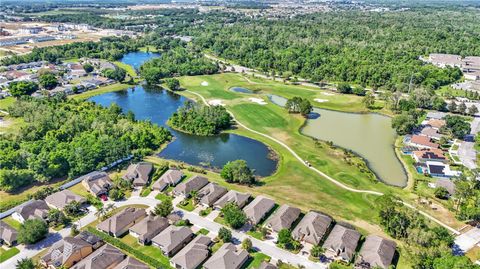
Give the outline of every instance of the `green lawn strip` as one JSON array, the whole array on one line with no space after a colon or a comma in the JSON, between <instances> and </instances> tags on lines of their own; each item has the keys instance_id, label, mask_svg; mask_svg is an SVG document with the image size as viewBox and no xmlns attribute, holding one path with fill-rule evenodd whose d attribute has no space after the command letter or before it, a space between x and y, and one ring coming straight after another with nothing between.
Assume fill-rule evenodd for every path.
<instances>
[{"instance_id":1,"label":"green lawn strip","mask_svg":"<svg viewBox=\"0 0 480 269\"><path fill-rule=\"evenodd\" d=\"M92 227L87 227L87 230L93 234L99 237L106 242L120 249L128 255L132 256L145 263L155 268L171 268L168 258L163 255L160 249L153 246L143 246L137 243L135 238L133 236L127 235L121 239L115 238Z\"/></svg>"},{"instance_id":2,"label":"green lawn strip","mask_svg":"<svg viewBox=\"0 0 480 269\"><path fill-rule=\"evenodd\" d=\"M213 209L211 207L207 207L209 208L204 209L199 212L199 215L203 217L207 216L211 213Z\"/></svg>"},{"instance_id":3,"label":"green lawn strip","mask_svg":"<svg viewBox=\"0 0 480 269\"><path fill-rule=\"evenodd\" d=\"M129 76L133 78L137 77L137 73L135 69L131 65L123 63L119 61L115 61L114 64L121 68L125 70Z\"/></svg>"},{"instance_id":4,"label":"green lawn strip","mask_svg":"<svg viewBox=\"0 0 480 269\"><path fill-rule=\"evenodd\" d=\"M2 221L6 223L18 231L20 229L21 225L21 223L15 220L12 216L8 216L8 217L2 219Z\"/></svg>"},{"instance_id":5,"label":"green lawn strip","mask_svg":"<svg viewBox=\"0 0 480 269\"><path fill-rule=\"evenodd\" d=\"M224 243L224 242L220 240L220 241L215 243L211 248L212 253L215 253Z\"/></svg>"},{"instance_id":6,"label":"green lawn strip","mask_svg":"<svg viewBox=\"0 0 480 269\"><path fill-rule=\"evenodd\" d=\"M163 202L168 199L171 199L171 197L166 194L162 192L158 193L155 197L155 199L159 200L159 201Z\"/></svg>"},{"instance_id":7,"label":"green lawn strip","mask_svg":"<svg viewBox=\"0 0 480 269\"><path fill-rule=\"evenodd\" d=\"M132 85L120 83L116 83L109 85L105 86L95 89L91 90L78 94L70 95L69 98L77 99L80 100L84 100L94 96L99 95L105 93L124 90L128 88L132 87Z\"/></svg>"},{"instance_id":8,"label":"green lawn strip","mask_svg":"<svg viewBox=\"0 0 480 269\"><path fill-rule=\"evenodd\" d=\"M7 250L3 249L5 248L0 247L0 263L1 263L9 259L14 256L20 252L16 247L12 247Z\"/></svg>"},{"instance_id":9,"label":"green lawn strip","mask_svg":"<svg viewBox=\"0 0 480 269\"><path fill-rule=\"evenodd\" d=\"M270 259L270 257L263 253L259 252L254 252L249 254L251 257L244 266L241 267L244 268L254 268L254 269L258 268L263 261L269 261Z\"/></svg>"},{"instance_id":10,"label":"green lawn strip","mask_svg":"<svg viewBox=\"0 0 480 269\"><path fill-rule=\"evenodd\" d=\"M262 241L264 240L263 235L262 233L257 230L251 230L247 232L247 234L259 240L263 240Z\"/></svg>"},{"instance_id":11,"label":"green lawn strip","mask_svg":"<svg viewBox=\"0 0 480 269\"><path fill-rule=\"evenodd\" d=\"M193 199L189 198L182 201L177 205L180 208L190 212L194 210L195 209L195 205L193 203Z\"/></svg>"},{"instance_id":12,"label":"green lawn strip","mask_svg":"<svg viewBox=\"0 0 480 269\"><path fill-rule=\"evenodd\" d=\"M74 185L69 188L68 189L74 193L83 197L87 197L90 193L84 186L82 183L77 183L79 184Z\"/></svg>"},{"instance_id":13,"label":"green lawn strip","mask_svg":"<svg viewBox=\"0 0 480 269\"><path fill-rule=\"evenodd\" d=\"M227 223L226 223L224 218L223 217L219 215L220 216L218 216L213 220L216 222L227 227L229 227Z\"/></svg>"},{"instance_id":14,"label":"green lawn strip","mask_svg":"<svg viewBox=\"0 0 480 269\"><path fill-rule=\"evenodd\" d=\"M204 228L202 228L195 234L200 235L200 234L203 235L207 235L210 231Z\"/></svg>"},{"instance_id":15,"label":"green lawn strip","mask_svg":"<svg viewBox=\"0 0 480 269\"><path fill-rule=\"evenodd\" d=\"M14 97L8 96L10 97L5 97L7 98L0 99L0 110L6 110L14 103L16 99ZM0 115L2 115L1 113Z\"/></svg>"}]
</instances>

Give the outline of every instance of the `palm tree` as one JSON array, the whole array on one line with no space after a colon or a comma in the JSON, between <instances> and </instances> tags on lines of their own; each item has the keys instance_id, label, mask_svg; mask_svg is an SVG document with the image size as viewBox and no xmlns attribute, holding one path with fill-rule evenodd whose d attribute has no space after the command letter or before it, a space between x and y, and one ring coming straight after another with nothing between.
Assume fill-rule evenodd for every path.
<instances>
[{"instance_id":1,"label":"palm tree","mask_svg":"<svg viewBox=\"0 0 480 269\"><path fill-rule=\"evenodd\" d=\"M192 201L193 205L196 206L198 202L199 198L198 195L198 191L194 190L195 191L191 191L190 194Z\"/></svg>"}]
</instances>

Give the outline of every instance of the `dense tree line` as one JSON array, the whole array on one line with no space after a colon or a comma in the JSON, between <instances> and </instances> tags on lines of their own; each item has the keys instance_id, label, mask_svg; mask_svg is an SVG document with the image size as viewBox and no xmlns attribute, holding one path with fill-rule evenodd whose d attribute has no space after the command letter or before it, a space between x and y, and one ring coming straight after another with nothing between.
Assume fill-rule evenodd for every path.
<instances>
[{"instance_id":1,"label":"dense tree line","mask_svg":"<svg viewBox=\"0 0 480 269\"><path fill-rule=\"evenodd\" d=\"M203 135L205 136L217 134L221 131L230 128L233 119L223 106L209 106L197 104L187 101L184 105L177 110L169 119L168 124L176 129L189 133L197 135Z\"/></svg>"},{"instance_id":2,"label":"dense tree line","mask_svg":"<svg viewBox=\"0 0 480 269\"><path fill-rule=\"evenodd\" d=\"M459 79L462 75L458 68L441 69L431 65L425 65L417 57L431 53L454 53L464 55L480 55L480 47L475 45L480 42L478 18L478 11L467 11L423 9L385 13L352 11L344 12L330 12L301 16L285 20L255 19L233 23L228 27L213 24L197 32L195 28L189 31L198 37L193 42L219 56L235 61L246 66L268 72L273 69L282 76L298 76L316 81L346 81L377 88L396 89L407 91L410 81L415 85L421 85L427 88L435 89ZM458 18L452 21L452 17Z\"/></svg>"},{"instance_id":3,"label":"dense tree line","mask_svg":"<svg viewBox=\"0 0 480 269\"><path fill-rule=\"evenodd\" d=\"M169 77L191 75L215 74L218 70L218 65L214 63L210 60L204 57L201 53L193 51L183 47L176 47L164 53L159 57L152 59L141 66L140 72L147 82L151 84L155 84L159 83L161 79Z\"/></svg>"},{"instance_id":4,"label":"dense tree line","mask_svg":"<svg viewBox=\"0 0 480 269\"><path fill-rule=\"evenodd\" d=\"M171 134L166 129L145 121L137 121L121 113L121 108L116 105L105 108L90 102L67 100L62 95L54 98L36 99L29 97L24 97L18 100L9 109L10 116L21 117L25 123L16 136L1 136L0 167L0 189L10 191L27 184L34 180L45 182L51 179L67 176L74 177L98 169L126 156L133 154L142 156L157 148L171 138Z\"/></svg>"}]
</instances>

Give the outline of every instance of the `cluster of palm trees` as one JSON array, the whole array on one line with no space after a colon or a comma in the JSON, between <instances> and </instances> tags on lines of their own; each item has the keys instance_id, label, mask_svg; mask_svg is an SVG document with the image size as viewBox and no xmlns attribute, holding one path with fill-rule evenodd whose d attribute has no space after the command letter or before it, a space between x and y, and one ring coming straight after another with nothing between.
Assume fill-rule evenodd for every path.
<instances>
[{"instance_id":1,"label":"cluster of palm trees","mask_svg":"<svg viewBox=\"0 0 480 269\"><path fill-rule=\"evenodd\" d=\"M95 211L95 216L98 218L102 220L105 220L108 216L109 218L110 213L117 208L114 203L110 203L105 205L96 212Z\"/></svg>"}]
</instances>

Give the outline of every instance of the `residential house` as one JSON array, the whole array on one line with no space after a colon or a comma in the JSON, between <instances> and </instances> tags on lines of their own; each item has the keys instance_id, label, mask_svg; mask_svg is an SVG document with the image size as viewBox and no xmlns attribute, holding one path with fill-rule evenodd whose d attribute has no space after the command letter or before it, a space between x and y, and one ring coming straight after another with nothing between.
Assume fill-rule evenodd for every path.
<instances>
[{"instance_id":1,"label":"residential house","mask_svg":"<svg viewBox=\"0 0 480 269\"><path fill-rule=\"evenodd\" d=\"M256 225L262 221L267 214L268 213L274 208L275 204L275 202L271 199L267 198L263 196L257 196L254 200L243 209L249 221L252 225Z\"/></svg>"},{"instance_id":2,"label":"residential house","mask_svg":"<svg viewBox=\"0 0 480 269\"><path fill-rule=\"evenodd\" d=\"M428 185L434 188L438 188L441 187L445 188L448 192L450 196L455 194L456 188L456 187L453 181L449 179L444 178L440 178L436 180L436 182L432 184L432 186L430 185L431 183Z\"/></svg>"},{"instance_id":3,"label":"residential house","mask_svg":"<svg viewBox=\"0 0 480 269\"><path fill-rule=\"evenodd\" d=\"M325 250L325 257L332 258L338 260L342 260L345 262L350 262L354 255L359 240L361 236L359 232L353 229L342 226L337 224L333 229L325 241L323 247Z\"/></svg>"},{"instance_id":4,"label":"residential house","mask_svg":"<svg viewBox=\"0 0 480 269\"><path fill-rule=\"evenodd\" d=\"M449 178L460 175L462 173L459 171L455 171L451 170L449 165L441 162L433 161L427 161L426 164L426 172L433 177L440 177Z\"/></svg>"},{"instance_id":5,"label":"residential house","mask_svg":"<svg viewBox=\"0 0 480 269\"><path fill-rule=\"evenodd\" d=\"M437 162L448 163L448 160L444 155L441 149L431 149L430 150L426 150L414 151L412 154L412 156L417 163L425 163L428 161L433 161Z\"/></svg>"},{"instance_id":6,"label":"residential house","mask_svg":"<svg viewBox=\"0 0 480 269\"><path fill-rule=\"evenodd\" d=\"M297 220L301 213L301 209L293 207L285 204L280 207L267 222L267 228L268 228L278 233L280 230L285 229L291 229L293 223Z\"/></svg>"},{"instance_id":7,"label":"residential house","mask_svg":"<svg viewBox=\"0 0 480 269\"><path fill-rule=\"evenodd\" d=\"M429 126L425 126L420 132L419 135L427 137L434 140L439 140L444 136L438 132L438 129L435 129Z\"/></svg>"},{"instance_id":8,"label":"residential house","mask_svg":"<svg viewBox=\"0 0 480 269\"><path fill-rule=\"evenodd\" d=\"M215 183L209 183L199 191L197 196L200 200L200 203L205 206L208 207L212 206L214 202L215 202L221 197L227 193L227 189Z\"/></svg>"},{"instance_id":9,"label":"residential house","mask_svg":"<svg viewBox=\"0 0 480 269\"><path fill-rule=\"evenodd\" d=\"M43 256L42 256L40 261L45 267L54 269L62 267L63 268L69 268L92 253L93 249L92 245L85 241L81 239L73 237L67 236L61 240L56 242L49 248L47 253Z\"/></svg>"},{"instance_id":10,"label":"residential house","mask_svg":"<svg viewBox=\"0 0 480 269\"><path fill-rule=\"evenodd\" d=\"M71 191L67 189L61 191L53 193L45 198L45 202L46 202L48 206L56 209L63 210L65 206L75 201L81 204L85 203L87 200L83 197L74 193Z\"/></svg>"},{"instance_id":11,"label":"residential house","mask_svg":"<svg viewBox=\"0 0 480 269\"><path fill-rule=\"evenodd\" d=\"M209 247L212 243L212 240L208 236L199 235L194 239L171 259L170 263L174 268L179 269L192 269L199 268L200 264L208 258L209 254Z\"/></svg>"},{"instance_id":12,"label":"residential house","mask_svg":"<svg viewBox=\"0 0 480 269\"><path fill-rule=\"evenodd\" d=\"M129 228L136 224L141 220L146 217L146 213L145 209L138 208L128 207L97 225L97 229L102 231L115 237L118 237L128 232Z\"/></svg>"},{"instance_id":13,"label":"residential house","mask_svg":"<svg viewBox=\"0 0 480 269\"><path fill-rule=\"evenodd\" d=\"M464 78L468 80L480 80L480 71L475 71L471 72L464 72Z\"/></svg>"},{"instance_id":14,"label":"residential house","mask_svg":"<svg viewBox=\"0 0 480 269\"><path fill-rule=\"evenodd\" d=\"M214 207L217 209L221 209L222 208L228 203L233 203L237 205L240 208L244 207L247 203L251 196L250 194L240 193L236 191L232 190L231 190L227 192L227 193L214 203Z\"/></svg>"},{"instance_id":15,"label":"residential house","mask_svg":"<svg viewBox=\"0 0 480 269\"><path fill-rule=\"evenodd\" d=\"M168 219L160 216L156 216L150 215L140 221L129 229L131 235L137 238L141 244L149 244L154 236L155 236L169 226Z\"/></svg>"},{"instance_id":16,"label":"residential house","mask_svg":"<svg viewBox=\"0 0 480 269\"><path fill-rule=\"evenodd\" d=\"M163 191L166 187L170 186L174 186L178 184L182 179L184 176L183 172L180 170L174 169L170 169L164 173L152 186L152 189L158 191Z\"/></svg>"},{"instance_id":17,"label":"residential house","mask_svg":"<svg viewBox=\"0 0 480 269\"><path fill-rule=\"evenodd\" d=\"M364 269L377 268L381 268L386 269L390 268L393 258L395 254L396 246L396 242L374 235L368 235L362 247L356 260L355 267Z\"/></svg>"},{"instance_id":18,"label":"residential house","mask_svg":"<svg viewBox=\"0 0 480 269\"><path fill-rule=\"evenodd\" d=\"M3 221L0 221L0 248L2 243L8 246L12 246L16 244L17 242L17 236L18 232L12 227L8 224Z\"/></svg>"},{"instance_id":19,"label":"residential house","mask_svg":"<svg viewBox=\"0 0 480 269\"><path fill-rule=\"evenodd\" d=\"M203 187L209 183L208 179L204 177L197 175L195 175L189 180L178 185L174 188L173 193L177 196L181 196L187 198L189 197L191 192L200 190Z\"/></svg>"},{"instance_id":20,"label":"residential house","mask_svg":"<svg viewBox=\"0 0 480 269\"><path fill-rule=\"evenodd\" d=\"M98 196L102 195L107 194L113 183L107 173L95 171L83 176L82 185L83 183L84 187L94 195Z\"/></svg>"},{"instance_id":21,"label":"residential house","mask_svg":"<svg viewBox=\"0 0 480 269\"><path fill-rule=\"evenodd\" d=\"M206 261L204 265L203 264L204 269L237 269L241 268L244 263L248 260L249 256L248 251L241 249L237 249L237 247L231 243L225 243Z\"/></svg>"},{"instance_id":22,"label":"residential house","mask_svg":"<svg viewBox=\"0 0 480 269\"><path fill-rule=\"evenodd\" d=\"M72 269L110 269L114 268L124 260L126 256L123 252L109 244L106 244L101 247L73 266Z\"/></svg>"},{"instance_id":23,"label":"residential house","mask_svg":"<svg viewBox=\"0 0 480 269\"><path fill-rule=\"evenodd\" d=\"M432 127L434 129L438 130L442 127L446 125L446 121L443 119L432 119L434 118L426 120L424 125Z\"/></svg>"},{"instance_id":24,"label":"residential house","mask_svg":"<svg viewBox=\"0 0 480 269\"><path fill-rule=\"evenodd\" d=\"M444 112L428 112L426 116L426 119L444 119L447 114Z\"/></svg>"},{"instance_id":25,"label":"residential house","mask_svg":"<svg viewBox=\"0 0 480 269\"><path fill-rule=\"evenodd\" d=\"M259 269L277 269L278 267L272 264L265 261L263 261L258 268Z\"/></svg>"},{"instance_id":26,"label":"residential house","mask_svg":"<svg viewBox=\"0 0 480 269\"><path fill-rule=\"evenodd\" d=\"M144 186L148 184L150 175L153 170L153 166L151 163L147 162L140 162L138 163L129 165L127 169L126 173L122 178L124 179L132 182L134 186L139 187L140 187Z\"/></svg>"},{"instance_id":27,"label":"residential house","mask_svg":"<svg viewBox=\"0 0 480 269\"><path fill-rule=\"evenodd\" d=\"M130 256L126 256L128 257L125 259L113 268L114 269L149 269L151 268L147 265Z\"/></svg>"},{"instance_id":28,"label":"residential house","mask_svg":"<svg viewBox=\"0 0 480 269\"><path fill-rule=\"evenodd\" d=\"M423 149L429 149L438 148L439 146L439 144L431 142L429 137L417 135L412 135L409 142L409 145L417 147Z\"/></svg>"},{"instance_id":29,"label":"residential house","mask_svg":"<svg viewBox=\"0 0 480 269\"><path fill-rule=\"evenodd\" d=\"M75 238L80 239L90 244L94 250L95 250L102 246L103 244L103 242L101 238L87 231L81 231L77 236L76 234Z\"/></svg>"},{"instance_id":30,"label":"residential house","mask_svg":"<svg viewBox=\"0 0 480 269\"><path fill-rule=\"evenodd\" d=\"M172 226L174 225L168 227L159 234L152 239L152 244L160 248L164 254L169 257L174 255L194 238L194 234L190 228L183 226Z\"/></svg>"},{"instance_id":31,"label":"residential house","mask_svg":"<svg viewBox=\"0 0 480 269\"><path fill-rule=\"evenodd\" d=\"M50 209L47 204L44 200L36 200L30 202L19 208L12 214L12 218L21 223L24 223L25 220L38 218L41 219L46 220Z\"/></svg>"},{"instance_id":32,"label":"residential house","mask_svg":"<svg viewBox=\"0 0 480 269\"><path fill-rule=\"evenodd\" d=\"M304 241L313 245L317 245L321 242L322 238L326 235L332 223L332 218L319 212L311 211L306 214L292 232L292 235L295 240Z\"/></svg>"},{"instance_id":33,"label":"residential house","mask_svg":"<svg viewBox=\"0 0 480 269\"><path fill-rule=\"evenodd\" d=\"M451 67L462 67L463 64L462 59L460 55L446 54L430 54L428 58L428 61L434 65L438 66L439 67L444 68L448 66Z\"/></svg>"}]
</instances>

